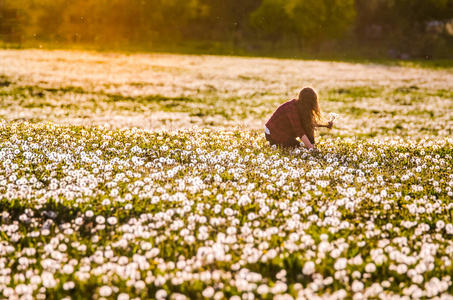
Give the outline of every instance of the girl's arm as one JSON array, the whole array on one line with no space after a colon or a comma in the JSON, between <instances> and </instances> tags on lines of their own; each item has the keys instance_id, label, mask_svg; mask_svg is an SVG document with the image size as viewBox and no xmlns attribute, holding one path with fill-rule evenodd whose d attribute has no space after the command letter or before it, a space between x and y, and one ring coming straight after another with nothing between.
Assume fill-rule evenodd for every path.
<instances>
[{"instance_id":1,"label":"girl's arm","mask_svg":"<svg viewBox=\"0 0 453 300\"><path fill-rule=\"evenodd\" d=\"M317 124L316 127L325 127L331 129L333 126L333 124L335 121L339 116L338 114L334 113L330 113L329 116L330 117L330 121L325 124Z\"/></svg>"},{"instance_id":2,"label":"girl's arm","mask_svg":"<svg viewBox=\"0 0 453 300\"><path fill-rule=\"evenodd\" d=\"M333 127L333 121L330 121L326 124L316 124L316 127L322 127L329 128L329 129Z\"/></svg>"},{"instance_id":3,"label":"girl's arm","mask_svg":"<svg viewBox=\"0 0 453 300\"><path fill-rule=\"evenodd\" d=\"M303 135L301 139L302 141L308 149L310 149L314 148L314 145L312 144L311 143L307 136L305 135Z\"/></svg>"}]
</instances>

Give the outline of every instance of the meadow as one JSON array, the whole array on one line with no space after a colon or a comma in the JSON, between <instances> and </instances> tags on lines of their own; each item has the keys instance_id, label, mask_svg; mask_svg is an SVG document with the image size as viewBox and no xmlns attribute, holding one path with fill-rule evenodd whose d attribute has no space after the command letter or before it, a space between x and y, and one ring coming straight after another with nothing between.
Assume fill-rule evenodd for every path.
<instances>
[{"instance_id":1,"label":"meadow","mask_svg":"<svg viewBox=\"0 0 453 300\"><path fill-rule=\"evenodd\" d=\"M1 50L0 55L0 128L0 299L234 299L452 299L453 249L453 150L452 70L354 63L161 54L126 54L73 51ZM323 110L341 114L334 129L319 131L316 152L303 149L283 150L268 146L262 132L263 124L278 104L294 97L300 88L310 84L319 91Z\"/></svg>"},{"instance_id":2,"label":"meadow","mask_svg":"<svg viewBox=\"0 0 453 300\"><path fill-rule=\"evenodd\" d=\"M128 54L73 51L3 50L0 54L0 116L7 120L49 121L79 125L103 125L107 123L115 128L132 127L173 130L197 125L204 128L224 128L228 130L240 125L247 130L262 130L263 124L278 105L295 97L303 86L310 85L317 89L321 97L321 105L325 111L339 113L341 122L329 133L333 136L370 137L392 135L414 138L430 136L442 137L452 135L453 93L453 68L436 69L387 65L278 59L160 54Z\"/></svg>"}]
</instances>

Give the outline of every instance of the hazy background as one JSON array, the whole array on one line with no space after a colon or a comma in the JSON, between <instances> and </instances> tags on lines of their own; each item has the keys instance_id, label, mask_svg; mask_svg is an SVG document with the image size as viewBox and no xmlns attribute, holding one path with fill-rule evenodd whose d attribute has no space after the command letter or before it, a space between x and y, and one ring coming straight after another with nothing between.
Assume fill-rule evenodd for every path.
<instances>
[{"instance_id":1,"label":"hazy background","mask_svg":"<svg viewBox=\"0 0 453 300\"><path fill-rule=\"evenodd\" d=\"M453 0L0 0L0 44L4 47L83 48L102 50L135 50L222 54L267 55L302 58L307 57L348 58L352 57L410 59L453 58Z\"/></svg>"}]
</instances>

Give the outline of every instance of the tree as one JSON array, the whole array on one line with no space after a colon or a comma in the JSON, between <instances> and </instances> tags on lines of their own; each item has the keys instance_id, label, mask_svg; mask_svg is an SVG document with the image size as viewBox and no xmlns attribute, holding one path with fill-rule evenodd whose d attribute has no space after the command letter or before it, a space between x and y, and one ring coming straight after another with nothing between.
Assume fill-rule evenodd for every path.
<instances>
[{"instance_id":1,"label":"tree","mask_svg":"<svg viewBox=\"0 0 453 300\"><path fill-rule=\"evenodd\" d=\"M303 42L308 42L309 44L318 43L323 38L322 33L323 27L326 17L326 7L323 0L292 0L287 2L286 8L290 17L291 27L297 42L299 49L302 49Z\"/></svg>"},{"instance_id":2,"label":"tree","mask_svg":"<svg viewBox=\"0 0 453 300\"><path fill-rule=\"evenodd\" d=\"M441 36L427 32L427 23L434 20L443 21L453 18L453 0L356 0L357 17L356 24L356 34L359 39L368 39L373 38L380 44L386 44L393 57L406 56L431 57L435 51L436 47L441 46L444 41Z\"/></svg>"},{"instance_id":3,"label":"tree","mask_svg":"<svg viewBox=\"0 0 453 300\"><path fill-rule=\"evenodd\" d=\"M326 38L339 38L353 22L355 17L355 13L354 0L288 0L286 8L291 20L291 25L299 47L302 48L302 41L318 48L321 42Z\"/></svg>"},{"instance_id":4,"label":"tree","mask_svg":"<svg viewBox=\"0 0 453 300\"><path fill-rule=\"evenodd\" d=\"M204 30L208 31L214 39L232 40L234 46L238 46L249 32L249 17L250 13L258 8L262 0L199 0L200 6L206 12L202 18L203 24L207 25Z\"/></svg>"},{"instance_id":5,"label":"tree","mask_svg":"<svg viewBox=\"0 0 453 300\"><path fill-rule=\"evenodd\" d=\"M255 28L260 32L267 38L272 42L272 48L274 48L276 44L288 31L289 27L288 23L289 21L289 17L286 10L284 6L285 0L264 0L259 8L255 11L251 13L250 18L250 22L251 26Z\"/></svg>"},{"instance_id":6,"label":"tree","mask_svg":"<svg viewBox=\"0 0 453 300\"><path fill-rule=\"evenodd\" d=\"M323 30L326 37L333 38L338 38L342 36L353 23L356 17L355 0L324 0L325 5L326 9L326 17L323 24Z\"/></svg>"}]
</instances>

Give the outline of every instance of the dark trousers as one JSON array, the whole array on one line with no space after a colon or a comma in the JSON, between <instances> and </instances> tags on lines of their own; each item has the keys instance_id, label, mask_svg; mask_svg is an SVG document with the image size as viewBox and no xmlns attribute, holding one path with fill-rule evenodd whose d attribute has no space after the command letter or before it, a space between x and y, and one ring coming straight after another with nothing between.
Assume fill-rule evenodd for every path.
<instances>
[{"instance_id":1,"label":"dark trousers","mask_svg":"<svg viewBox=\"0 0 453 300\"><path fill-rule=\"evenodd\" d=\"M287 141L283 143L279 143L275 142L269 134L265 133L266 140L270 143L271 147L272 145L276 145L279 147L285 147L283 148L290 147L299 147L301 143L294 138L292 138L288 139Z\"/></svg>"},{"instance_id":2,"label":"dark trousers","mask_svg":"<svg viewBox=\"0 0 453 300\"><path fill-rule=\"evenodd\" d=\"M301 143L294 138L289 138L286 142L282 143L278 143L273 140L270 134L265 133L265 137L268 142L269 142L272 147L272 145L276 145L279 147L285 147L283 148L290 147L299 147ZM314 139L309 139L312 144L315 145L315 143Z\"/></svg>"}]
</instances>

